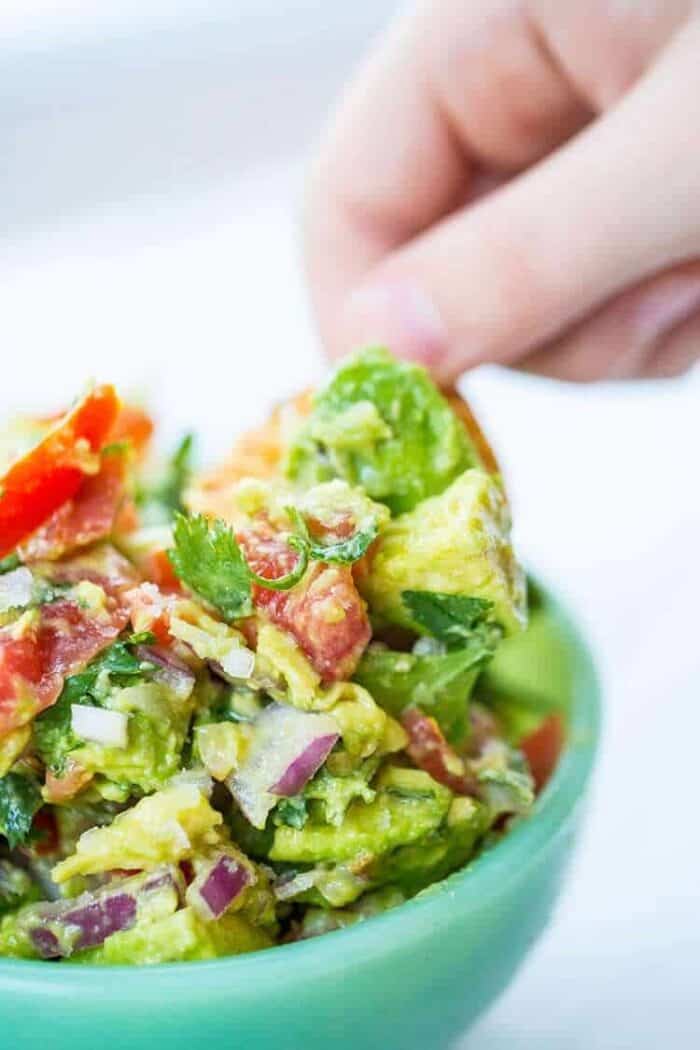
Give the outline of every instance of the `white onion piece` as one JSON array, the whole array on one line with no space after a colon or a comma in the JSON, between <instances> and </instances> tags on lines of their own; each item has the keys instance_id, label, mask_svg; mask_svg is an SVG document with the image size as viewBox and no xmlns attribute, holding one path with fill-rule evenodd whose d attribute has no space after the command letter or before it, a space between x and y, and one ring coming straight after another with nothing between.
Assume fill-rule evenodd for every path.
<instances>
[{"instance_id":1,"label":"white onion piece","mask_svg":"<svg viewBox=\"0 0 700 1050\"><path fill-rule=\"evenodd\" d=\"M220 662L221 669L227 677L238 680L248 680L252 675L255 663L255 654L250 650L242 646L233 646L226 655Z\"/></svg>"},{"instance_id":2,"label":"white onion piece","mask_svg":"<svg viewBox=\"0 0 700 1050\"><path fill-rule=\"evenodd\" d=\"M208 771L202 765L191 769L183 770L171 777L168 783L171 786L192 786L196 788L207 798L211 796L213 789L213 780Z\"/></svg>"},{"instance_id":3,"label":"white onion piece","mask_svg":"<svg viewBox=\"0 0 700 1050\"><path fill-rule=\"evenodd\" d=\"M153 676L154 680L169 688L177 698L183 701L189 699L196 683L195 673L178 657L170 650L161 646L137 646L136 653L140 660L150 663L157 669Z\"/></svg>"},{"instance_id":4,"label":"white onion piece","mask_svg":"<svg viewBox=\"0 0 700 1050\"><path fill-rule=\"evenodd\" d=\"M128 717L126 713L104 709L92 706L72 704L71 709L71 726L74 733L82 739L99 744L123 749L128 746Z\"/></svg>"},{"instance_id":5,"label":"white onion piece","mask_svg":"<svg viewBox=\"0 0 700 1050\"><path fill-rule=\"evenodd\" d=\"M330 715L304 712L278 704L273 704L264 710L255 724L255 733L249 754L242 767L228 778L226 783L248 821L255 827L263 829L269 813L279 800L281 785L286 787L290 768L293 772L294 793L299 792L320 766L340 735L338 724ZM314 754L314 763L305 761L310 749ZM304 767L302 776L299 770L300 759Z\"/></svg>"},{"instance_id":6,"label":"white onion piece","mask_svg":"<svg viewBox=\"0 0 700 1050\"><path fill-rule=\"evenodd\" d=\"M23 609L31 603L34 592L34 577L28 568L21 566L14 570L0 576L0 613L15 609Z\"/></svg>"}]
</instances>

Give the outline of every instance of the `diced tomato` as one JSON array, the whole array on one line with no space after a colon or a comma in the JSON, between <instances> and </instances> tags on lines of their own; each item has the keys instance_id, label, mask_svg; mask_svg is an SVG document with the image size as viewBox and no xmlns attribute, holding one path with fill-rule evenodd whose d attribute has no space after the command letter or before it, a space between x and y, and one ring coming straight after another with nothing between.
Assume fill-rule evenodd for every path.
<instances>
[{"instance_id":1,"label":"diced tomato","mask_svg":"<svg viewBox=\"0 0 700 1050\"><path fill-rule=\"evenodd\" d=\"M254 601L276 625L288 631L296 640L324 681L328 682L350 677L371 635L365 604L355 586L349 566L323 564L316 562L311 565L301 582L289 591L275 591L258 585L253 588ZM249 529L238 535L250 565L257 574L271 580L291 572L299 555L289 547L283 537L265 533L258 529Z\"/></svg>"},{"instance_id":2,"label":"diced tomato","mask_svg":"<svg viewBox=\"0 0 700 1050\"><path fill-rule=\"evenodd\" d=\"M129 442L138 455L144 452L150 441L154 431L154 423L146 411L136 405L123 404L109 436L110 443Z\"/></svg>"},{"instance_id":3,"label":"diced tomato","mask_svg":"<svg viewBox=\"0 0 700 1050\"><path fill-rule=\"evenodd\" d=\"M170 619L173 609L173 596L161 592L157 586L150 582L145 582L125 592L123 596L123 602L129 614L134 630L139 633L146 631L153 633L160 645L168 646L173 642L169 630Z\"/></svg>"},{"instance_id":4,"label":"diced tomato","mask_svg":"<svg viewBox=\"0 0 700 1050\"><path fill-rule=\"evenodd\" d=\"M64 679L80 670L104 648L116 639L128 620L127 612L117 608L93 614L67 598L41 607L35 620L21 630L16 623L0 630L0 737L32 720L39 713L52 705L60 694Z\"/></svg>"},{"instance_id":5,"label":"diced tomato","mask_svg":"<svg viewBox=\"0 0 700 1050\"><path fill-rule=\"evenodd\" d=\"M519 745L526 757L538 791L546 784L555 768L564 745L565 737L563 718L555 713L546 718L537 729L524 738Z\"/></svg>"},{"instance_id":6,"label":"diced tomato","mask_svg":"<svg viewBox=\"0 0 700 1050\"><path fill-rule=\"evenodd\" d=\"M409 737L407 752L417 766L430 774L435 780L461 795L475 794L477 787L476 781L468 772L465 764L446 740L436 720L414 707L403 711L401 721Z\"/></svg>"},{"instance_id":7,"label":"diced tomato","mask_svg":"<svg viewBox=\"0 0 700 1050\"><path fill-rule=\"evenodd\" d=\"M48 802L58 804L67 802L71 800L90 783L93 778L93 773L85 769L72 759L68 759L64 773L58 778L48 769L46 773L44 792L44 796Z\"/></svg>"},{"instance_id":8,"label":"diced tomato","mask_svg":"<svg viewBox=\"0 0 700 1050\"><path fill-rule=\"evenodd\" d=\"M137 585L142 580L133 565L110 544L104 543L95 548L55 562L41 566L41 571L52 583L75 584L86 580L103 588L107 594L119 600L124 591Z\"/></svg>"},{"instance_id":9,"label":"diced tomato","mask_svg":"<svg viewBox=\"0 0 700 1050\"><path fill-rule=\"evenodd\" d=\"M59 844L59 837L58 828L54 812L46 808L42 808L34 817L32 828L38 835L34 843L34 851L41 856L50 856L58 852Z\"/></svg>"},{"instance_id":10,"label":"diced tomato","mask_svg":"<svg viewBox=\"0 0 700 1050\"><path fill-rule=\"evenodd\" d=\"M41 559L54 560L75 549L86 546L106 537L112 532L118 510L123 499L127 469L127 453L119 452L104 455L98 475L84 477L75 496L56 510L48 521L26 541L19 551L24 561L35 561Z\"/></svg>"},{"instance_id":11,"label":"diced tomato","mask_svg":"<svg viewBox=\"0 0 700 1050\"><path fill-rule=\"evenodd\" d=\"M157 550L150 553L144 560L142 567L146 577L157 585L163 591L167 593L182 593L182 585L173 568L166 550Z\"/></svg>"},{"instance_id":12,"label":"diced tomato","mask_svg":"<svg viewBox=\"0 0 700 1050\"><path fill-rule=\"evenodd\" d=\"M85 476L95 470L95 457L100 451L117 418L119 402L113 386L103 386L93 390L69 413L48 432L41 442L11 466L0 480L0 557L6 556L43 524L64 503L75 496Z\"/></svg>"}]
</instances>

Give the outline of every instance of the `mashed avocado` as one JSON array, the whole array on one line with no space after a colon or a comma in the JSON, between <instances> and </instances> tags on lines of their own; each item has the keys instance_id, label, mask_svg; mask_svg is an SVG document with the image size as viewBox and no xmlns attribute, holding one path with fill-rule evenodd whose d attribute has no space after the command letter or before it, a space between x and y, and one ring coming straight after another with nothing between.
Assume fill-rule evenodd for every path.
<instances>
[{"instance_id":1,"label":"mashed avocado","mask_svg":"<svg viewBox=\"0 0 700 1050\"><path fill-rule=\"evenodd\" d=\"M561 708L564 671L547 687L558 654L543 642L534 664L527 642L525 586L511 543L509 505L491 459L425 371L374 348L346 360L314 398L297 402L292 429L278 411L270 426L245 437L226 467L191 484L191 440L186 438L162 475L142 466L151 422L132 408L117 428L123 455L113 456L114 405L105 391L104 447L92 434L80 458L86 477L73 497L36 526L31 505L22 509L34 530L0 561L0 904L0 955L98 965L175 963L245 953L347 927L394 907L460 868L532 810L536 785L542 786L556 759L551 732L539 754L532 744L547 717ZM31 476L33 444L47 427L29 423L14 433ZM55 423L64 443L75 439L76 418ZM197 514L188 513L188 492L196 493ZM532 635L541 628L535 607Z\"/></svg>"}]
</instances>

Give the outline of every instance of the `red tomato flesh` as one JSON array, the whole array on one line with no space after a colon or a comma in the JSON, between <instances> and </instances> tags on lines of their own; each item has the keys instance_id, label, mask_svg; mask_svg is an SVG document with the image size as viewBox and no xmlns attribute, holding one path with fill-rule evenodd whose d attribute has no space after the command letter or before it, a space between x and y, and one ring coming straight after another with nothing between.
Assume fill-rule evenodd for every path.
<instances>
[{"instance_id":1,"label":"red tomato flesh","mask_svg":"<svg viewBox=\"0 0 700 1050\"><path fill-rule=\"evenodd\" d=\"M371 637L371 631L365 605L356 588L350 567L313 562L300 583L288 591L276 591L257 585L253 587L253 598L257 607L264 610L274 624L289 632L295 639L323 680L329 682L350 677ZM282 537L255 529L241 531L238 537L251 567L257 574L269 579L276 579L292 571L298 557Z\"/></svg>"},{"instance_id":2,"label":"red tomato flesh","mask_svg":"<svg viewBox=\"0 0 700 1050\"><path fill-rule=\"evenodd\" d=\"M527 758L537 791L540 791L549 779L556 766L565 741L564 724L562 718L559 714L552 714L544 720L538 728L523 739L519 746Z\"/></svg>"},{"instance_id":3,"label":"red tomato flesh","mask_svg":"<svg viewBox=\"0 0 700 1050\"><path fill-rule=\"evenodd\" d=\"M127 456L124 452L104 455L98 475L84 477L75 496L57 509L46 523L30 537L22 547L20 552L25 563L42 559L54 560L75 549L89 545L110 535L124 495L127 467Z\"/></svg>"},{"instance_id":4,"label":"red tomato flesh","mask_svg":"<svg viewBox=\"0 0 700 1050\"><path fill-rule=\"evenodd\" d=\"M478 786L475 780L468 772L464 762L447 742L437 721L413 706L402 713L401 721L409 737L407 752L418 767L428 773L435 780L461 795L476 794Z\"/></svg>"},{"instance_id":5,"label":"red tomato flesh","mask_svg":"<svg viewBox=\"0 0 700 1050\"><path fill-rule=\"evenodd\" d=\"M119 609L93 616L70 599L62 599L40 608L37 623L17 636L16 624L0 629L0 737L27 723L57 700L65 679L83 668L103 649L115 640L128 621L128 613Z\"/></svg>"},{"instance_id":6,"label":"red tomato flesh","mask_svg":"<svg viewBox=\"0 0 700 1050\"><path fill-rule=\"evenodd\" d=\"M101 386L92 391L69 413L50 430L39 444L12 465L0 479L0 557L6 556L43 524L59 507L76 494L86 474L85 465L90 456L99 453L116 420L119 409L119 401L113 386Z\"/></svg>"}]
</instances>

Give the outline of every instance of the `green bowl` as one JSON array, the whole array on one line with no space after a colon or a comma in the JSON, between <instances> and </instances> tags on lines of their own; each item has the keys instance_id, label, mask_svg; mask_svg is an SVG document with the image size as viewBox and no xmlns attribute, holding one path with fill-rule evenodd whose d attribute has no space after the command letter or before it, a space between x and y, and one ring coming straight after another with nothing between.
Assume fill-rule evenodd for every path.
<instances>
[{"instance_id":1,"label":"green bowl","mask_svg":"<svg viewBox=\"0 0 700 1050\"><path fill-rule=\"evenodd\" d=\"M555 774L538 800L535 813L464 869L395 910L344 931L250 955L208 962L164 965L146 969L75 967L10 960L0 961L0 1046L5 1050L98 1050L102 1046L119 1050L177 1050L237 1048L263 1050L344 1050L380 1047L384 1050L438 1050L449 1045L503 990L549 920L576 838L599 731L599 693L594 669L585 644L560 606L544 592L538 614L538 628L509 661L511 669L521 658L529 674L555 671L569 716L569 739Z\"/></svg>"}]
</instances>

